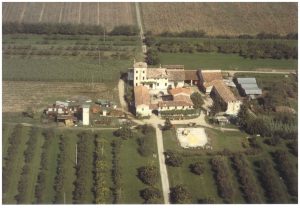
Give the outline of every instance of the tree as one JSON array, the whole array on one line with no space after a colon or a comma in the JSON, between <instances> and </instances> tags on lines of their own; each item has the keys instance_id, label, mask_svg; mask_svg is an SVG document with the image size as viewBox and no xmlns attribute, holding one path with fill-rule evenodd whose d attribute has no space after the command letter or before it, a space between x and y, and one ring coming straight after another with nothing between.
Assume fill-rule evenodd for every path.
<instances>
[{"instance_id":1,"label":"tree","mask_svg":"<svg viewBox=\"0 0 300 212\"><path fill-rule=\"evenodd\" d=\"M151 203L151 204L155 203L159 203L159 199L160 200L162 196L161 191L154 187L148 187L150 188L146 188L140 191L141 198L142 197L145 201L145 203Z\"/></svg>"},{"instance_id":2,"label":"tree","mask_svg":"<svg viewBox=\"0 0 300 212\"><path fill-rule=\"evenodd\" d=\"M166 164L170 166L177 167L181 166L181 165L183 162L183 160L181 156L180 155L173 152L169 150L165 152Z\"/></svg>"},{"instance_id":3,"label":"tree","mask_svg":"<svg viewBox=\"0 0 300 212\"><path fill-rule=\"evenodd\" d=\"M138 138L138 142L137 140L139 146L138 149L138 151L142 156L147 157L153 154L154 151L153 146L153 138L150 136L144 136L146 137Z\"/></svg>"},{"instance_id":4,"label":"tree","mask_svg":"<svg viewBox=\"0 0 300 212\"><path fill-rule=\"evenodd\" d=\"M196 92L195 92L191 95L191 99L194 105L194 108L199 109L197 108L201 108L201 107L204 103L204 102L200 93Z\"/></svg>"},{"instance_id":5,"label":"tree","mask_svg":"<svg viewBox=\"0 0 300 212\"><path fill-rule=\"evenodd\" d=\"M157 183L159 178L159 172L157 167L153 166L145 166L138 168L138 176L140 180L144 183L148 185L153 185Z\"/></svg>"},{"instance_id":6,"label":"tree","mask_svg":"<svg viewBox=\"0 0 300 212\"><path fill-rule=\"evenodd\" d=\"M128 125L124 124L123 123L122 128L121 126L118 130L117 129L114 133L115 136L120 137L125 140L127 140L127 139L132 137L133 134L132 131Z\"/></svg>"},{"instance_id":7,"label":"tree","mask_svg":"<svg viewBox=\"0 0 300 212\"><path fill-rule=\"evenodd\" d=\"M190 164L190 167L189 165L191 172L193 172L195 174L199 175L203 174L205 169L202 163L200 162L195 162L197 163Z\"/></svg>"},{"instance_id":8,"label":"tree","mask_svg":"<svg viewBox=\"0 0 300 212\"><path fill-rule=\"evenodd\" d=\"M171 190L170 194L170 198L172 202L172 203L179 204L187 204L191 203L191 195L190 193L184 185L176 185L176 186L170 189Z\"/></svg>"},{"instance_id":9,"label":"tree","mask_svg":"<svg viewBox=\"0 0 300 212\"><path fill-rule=\"evenodd\" d=\"M159 59L157 50L149 49L147 52L147 56L146 60L147 64L152 65L156 65L160 63L160 59Z\"/></svg>"},{"instance_id":10,"label":"tree","mask_svg":"<svg viewBox=\"0 0 300 212\"><path fill-rule=\"evenodd\" d=\"M163 125L163 130L170 130L173 126L169 118L166 118L164 126Z\"/></svg>"}]
</instances>

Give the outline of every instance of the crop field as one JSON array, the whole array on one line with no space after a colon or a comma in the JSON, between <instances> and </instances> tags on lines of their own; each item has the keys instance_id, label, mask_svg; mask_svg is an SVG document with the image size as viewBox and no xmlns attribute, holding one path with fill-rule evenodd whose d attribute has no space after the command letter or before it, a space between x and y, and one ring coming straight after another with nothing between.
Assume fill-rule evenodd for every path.
<instances>
[{"instance_id":1,"label":"crop field","mask_svg":"<svg viewBox=\"0 0 300 212\"><path fill-rule=\"evenodd\" d=\"M264 31L269 33L286 34L292 32L297 32L297 3L141 3L141 9L144 28L144 31L150 31L155 34L161 33L165 31L174 32L181 32L187 30L203 30L210 35L228 35L251 34L257 34Z\"/></svg>"},{"instance_id":2,"label":"crop field","mask_svg":"<svg viewBox=\"0 0 300 212\"><path fill-rule=\"evenodd\" d=\"M141 44L137 36L106 36L104 37L94 36L42 35L27 35L20 34L16 35L7 35L3 36L3 80L19 80L50 81L103 82L117 82L120 76L120 72L125 72L131 67L134 58L138 59L142 58L141 48Z\"/></svg>"},{"instance_id":3,"label":"crop field","mask_svg":"<svg viewBox=\"0 0 300 212\"><path fill-rule=\"evenodd\" d=\"M47 105L52 104L57 100L61 99L64 100L74 97L79 96L84 96L91 99L103 98L117 102L118 102L118 92L116 87L109 87L103 83L95 83L93 87L90 83L82 83L74 82L70 83L56 82L44 82L22 81L3 81L2 85L3 93L3 99L2 112L21 112L34 105L35 108L42 111Z\"/></svg>"},{"instance_id":4,"label":"crop field","mask_svg":"<svg viewBox=\"0 0 300 212\"><path fill-rule=\"evenodd\" d=\"M37 23L69 23L76 24L99 25L104 26L108 31L112 30L115 26L124 25L136 25L135 10L134 5L131 3L92 3L71 2L67 3L39 3L35 2L21 3L10 2L8 3L3 3L3 13L2 18L3 22Z\"/></svg>"},{"instance_id":5,"label":"crop field","mask_svg":"<svg viewBox=\"0 0 300 212\"><path fill-rule=\"evenodd\" d=\"M4 123L3 126L3 164L3 174L14 173L11 178L4 178L5 189L2 200L3 204L14 204L18 203L29 204L48 204L57 203L61 204L84 203L103 203L108 204L117 203L130 204L128 203L142 204L144 200L140 196L140 190L148 187L137 176L137 168L150 164L158 166L158 158L151 156L141 156L137 150L138 145L136 139L142 135L140 131L135 131L133 137L127 140L122 140L114 136L112 130L98 130L98 131L45 128L37 128ZM112 175L112 169L117 168L112 165L115 160L111 152L117 153L117 157L119 162L118 171L120 177L119 190L119 198L117 202L114 202L114 192L115 186ZM121 152L115 152L112 142L119 142ZM96 163L101 162L101 171L95 175L96 171ZM29 147L31 149L33 157L30 161L27 160ZM31 140L35 140L40 144L32 148ZM104 182L99 188L96 180L100 179ZM160 177L156 187L161 191ZM94 156L96 153L101 155L101 161ZM151 144L156 150L156 143L153 139ZM76 143L78 152L77 165L76 164ZM94 190L96 187L101 190L101 194ZM84 183L84 188L81 187L82 179ZM5 169L5 166L10 166L9 170ZM30 172L23 172L26 168ZM86 172L81 172L82 167ZM84 161L84 167L80 166ZM23 194L22 199L19 194Z\"/></svg>"},{"instance_id":6,"label":"crop field","mask_svg":"<svg viewBox=\"0 0 300 212\"><path fill-rule=\"evenodd\" d=\"M297 203L297 197L290 194L288 190L288 185L283 182L281 173L278 169L278 162L274 157L274 152L279 151L284 151L291 164L294 173L297 173L297 157L291 153L286 141L276 146L270 146L263 142L263 139L258 138L256 147L252 146L251 142L246 139L247 134L236 132L222 132L215 130L207 129L209 139L212 143L213 150L185 149L180 147L176 139L175 132L172 130L163 132L165 151L170 150L182 156L183 162L179 167L168 166L168 174L171 187L181 184L185 186L191 195L191 203L247 203L282 203ZM265 160L271 162L270 171L274 178L274 187L280 188L280 198L275 200L270 197L268 192L261 177L261 168L258 164ZM228 177L226 177L226 184L231 185L228 193L224 193L224 187L220 187L220 181L216 177L217 172L213 166L212 161L217 159L222 160L224 164L224 172L228 172ZM249 197L249 193L245 189L246 184L242 179L243 177L239 171L241 167L237 168L236 161L237 155L243 155L240 157L244 158L247 167L243 170L247 172L248 184L251 180L251 188L255 189L255 198ZM200 175L193 173L190 165L196 162L199 162L203 168L204 172Z\"/></svg>"},{"instance_id":7,"label":"crop field","mask_svg":"<svg viewBox=\"0 0 300 212\"><path fill-rule=\"evenodd\" d=\"M275 59L253 59L245 58L247 59L241 57L237 54L228 54L216 53L211 53L158 53L162 65L171 64L182 64L187 69L199 69L197 68L206 69L211 69L234 70L246 70L269 69L290 69L297 70L297 59L279 59L281 60Z\"/></svg>"}]
</instances>

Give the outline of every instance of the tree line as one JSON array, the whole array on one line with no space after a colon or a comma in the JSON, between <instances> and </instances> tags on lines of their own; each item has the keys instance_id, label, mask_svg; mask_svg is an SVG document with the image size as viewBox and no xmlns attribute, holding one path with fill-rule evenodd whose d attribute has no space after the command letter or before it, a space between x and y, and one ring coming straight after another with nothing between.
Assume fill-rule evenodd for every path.
<instances>
[{"instance_id":1,"label":"tree line","mask_svg":"<svg viewBox=\"0 0 300 212\"><path fill-rule=\"evenodd\" d=\"M228 203L232 202L233 198L234 192L232 188L232 184L230 180L230 175L229 170L224 157L218 156L215 157L211 159L212 170L214 171L215 175L216 182L218 187L218 189L220 196L224 199L226 203Z\"/></svg>"},{"instance_id":2,"label":"tree line","mask_svg":"<svg viewBox=\"0 0 300 212\"><path fill-rule=\"evenodd\" d=\"M113 203L116 204L120 202L121 194L121 181L122 175L121 175L120 156L120 152L122 144L122 142L117 140L113 140L111 144L112 148L112 169L111 173L113 185L112 190L113 199Z\"/></svg>"},{"instance_id":3,"label":"tree line","mask_svg":"<svg viewBox=\"0 0 300 212\"><path fill-rule=\"evenodd\" d=\"M133 25L122 25L114 27L109 33L103 26L93 25L78 24L62 23L27 23L9 22L7 23L3 23L2 30L3 34L13 34L20 33L29 34L27 33L34 34L51 34L74 35L105 35L103 34L112 35L122 35L129 36L138 35L139 31L138 27Z\"/></svg>"},{"instance_id":4,"label":"tree line","mask_svg":"<svg viewBox=\"0 0 300 212\"><path fill-rule=\"evenodd\" d=\"M23 167L22 171L18 185L18 193L15 197L16 200L18 204L23 204L28 203L26 198L28 197L29 186L28 183L32 173L31 174L32 167L31 163L33 160L34 153L37 147L37 145L38 139L37 141L38 129L34 127L32 127L30 132L28 141L26 143L27 147L24 153L24 159L25 163Z\"/></svg>"},{"instance_id":5,"label":"tree line","mask_svg":"<svg viewBox=\"0 0 300 212\"><path fill-rule=\"evenodd\" d=\"M261 184L265 190L270 202L273 203L286 203L287 201L285 197L285 193L280 184L281 183L274 169L272 164L269 160L265 159L258 162L258 167L261 169L259 170L260 176Z\"/></svg>"},{"instance_id":6,"label":"tree line","mask_svg":"<svg viewBox=\"0 0 300 212\"><path fill-rule=\"evenodd\" d=\"M298 34L297 32L293 32L282 35L274 33L261 32L256 34L242 34L234 36L232 35L218 35L212 36L214 35L209 35L203 30L185 30L187 31L179 32L173 32L165 31L159 34L158 35L158 36L165 37L178 37L199 38L212 38L233 39L237 39L235 38L244 39L282 39L297 40L298 38ZM151 31L147 31L146 35L151 36L152 35Z\"/></svg>"},{"instance_id":7,"label":"tree line","mask_svg":"<svg viewBox=\"0 0 300 212\"><path fill-rule=\"evenodd\" d=\"M210 52L214 52L228 54L238 54L242 57L246 58L255 59L259 58L264 59L270 58L275 59L297 59L298 55L297 46L291 46L282 41L266 42L262 42L256 39L250 40L246 40L242 42L238 42L235 40L228 40L221 42L216 39L195 42L191 42L183 40L177 39L169 39L157 40L153 37L146 37L145 42L148 47L150 47L149 51L151 51L146 59L149 64L157 64L156 60L156 55L158 52L167 53L181 53Z\"/></svg>"},{"instance_id":8,"label":"tree line","mask_svg":"<svg viewBox=\"0 0 300 212\"><path fill-rule=\"evenodd\" d=\"M262 201L259 195L258 194L258 188L254 177L252 173L251 174L251 169L244 155L242 154L237 154L232 157L233 164L237 172L239 179L240 182L242 186L242 189L245 195L246 199L248 203L262 203Z\"/></svg>"},{"instance_id":9,"label":"tree line","mask_svg":"<svg viewBox=\"0 0 300 212\"><path fill-rule=\"evenodd\" d=\"M42 134L43 134L45 140L43 145L42 147L42 151L40 165L40 171L38 175L36 187L35 185L35 192L36 202L39 203L45 203L45 194L49 191L46 191L46 173L48 169L49 157L49 150L52 142L55 135L53 130L51 129L48 129L44 130Z\"/></svg>"},{"instance_id":10,"label":"tree line","mask_svg":"<svg viewBox=\"0 0 300 212\"><path fill-rule=\"evenodd\" d=\"M94 158L94 190L93 188L95 199L95 203L98 204L102 204L107 203L106 201L107 199L110 195L110 191L108 186L108 182L106 182L105 178L105 174L108 170L108 167L105 160L106 156L105 155L105 151L103 151L104 146L104 142L107 142L103 139L100 139L98 134L96 134L94 140L95 147Z\"/></svg>"},{"instance_id":11,"label":"tree line","mask_svg":"<svg viewBox=\"0 0 300 212\"><path fill-rule=\"evenodd\" d=\"M73 194L74 203L77 204L90 203L87 193L89 193L91 188L88 187L86 183L88 178L89 178L92 168L89 164L92 164L91 159L92 156L89 151L90 146L89 148L90 143L89 140L89 135L85 132L81 132L83 133L78 134L79 140L77 144L77 156L76 175L76 179L74 183L75 187Z\"/></svg>"},{"instance_id":12,"label":"tree line","mask_svg":"<svg viewBox=\"0 0 300 212\"><path fill-rule=\"evenodd\" d=\"M2 190L4 195L9 189L11 182L11 177L14 173L13 174L14 169L12 168L16 163L18 158L16 156L19 150L21 142L22 142L22 134L23 128L21 124L17 124L14 128L9 138L9 146L7 150L7 155L3 160L2 179Z\"/></svg>"}]
</instances>

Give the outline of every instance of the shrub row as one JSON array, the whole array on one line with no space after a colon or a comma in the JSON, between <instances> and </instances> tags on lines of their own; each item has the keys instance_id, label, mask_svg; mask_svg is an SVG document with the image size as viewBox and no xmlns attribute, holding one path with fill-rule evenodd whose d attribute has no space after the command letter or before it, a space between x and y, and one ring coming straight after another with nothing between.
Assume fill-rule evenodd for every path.
<instances>
[{"instance_id":1,"label":"shrub row","mask_svg":"<svg viewBox=\"0 0 300 212\"><path fill-rule=\"evenodd\" d=\"M120 156L120 151L122 144L122 142L114 140L112 142L112 174L113 190L112 188L113 194L113 203L115 204L120 202L121 192L121 175Z\"/></svg>"},{"instance_id":2,"label":"shrub row","mask_svg":"<svg viewBox=\"0 0 300 212\"><path fill-rule=\"evenodd\" d=\"M240 182L242 186L242 189L244 193L248 203L262 203L262 199L261 201L259 194L258 196L258 188L254 177L252 173L248 163L246 160L245 156L241 154L237 154L237 155L232 156L233 164L237 172L239 179Z\"/></svg>"},{"instance_id":3,"label":"shrub row","mask_svg":"<svg viewBox=\"0 0 300 212\"><path fill-rule=\"evenodd\" d=\"M297 170L295 166L293 164L288 156L288 153L282 150L278 150L274 153L274 157L278 168L278 170L283 178L286 185L290 194L297 197L298 195L298 181Z\"/></svg>"},{"instance_id":4,"label":"shrub row","mask_svg":"<svg viewBox=\"0 0 300 212\"><path fill-rule=\"evenodd\" d=\"M24 158L25 164L24 164L18 185L18 193L15 197L16 200L18 204L22 204L27 203L27 204L30 202L27 202L26 198L28 194L28 183L31 176L30 170L32 169L31 163L37 146L37 138L38 132L37 128L33 127L30 132L29 138L27 142L26 143L27 147L24 153Z\"/></svg>"},{"instance_id":5,"label":"shrub row","mask_svg":"<svg viewBox=\"0 0 300 212\"><path fill-rule=\"evenodd\" d=\"M49 146L50 148L52 141L53 143L54 131L52 130L47 129L42 132L45 139L44 143L42 147L43 151L41 157L40 167L40 171L38 175L37 183L35 189L35 196L38 204L39 203L43 203L43 195L48 192L46 190L45 192L46 186L46 172L48 169L48 163L49 161L47 160L49 152Z\"/></svg>"},{"instance_id":6,"label":"shrub row","mask_svg":"<svg viewBox=\"0 0 300 212\"><path fill-rule=\"evenodd\" d=\"M234 192L233 191L232 187L233 187L231 182L230 180L230 176L228 168L224 157L219 156L215 156L217 157L212 158L211 162L212 168L215 173L215 177L218 188L219 193L222 198L228 203L232 202Z\"/></svg>"},{"instance_id":7,"label":"shrub row","mask_svg":"<svg viewBox=\"0 0 300 212\"><path fill-rule=\"evenodd\" d=\"M89 135L85 132L82 132L82 133L78 135L79 139L79 141L77 144L77 156L76 175L76 179L74 183L75 187L75 189L73 195L74 203L79 204L88 203L89 201L86 194L90 191L90 187L89 189L86 184L86 180L88 176L88 173L90 173L90 167L86 164L90 163L89 159L90 155L88 147L90 142L88 139Z\"/></svg>"},{"instance_id":8,"label":"shrub row","mask_svg":"<svg viewBox=\"0 0 300 212\"><path fill-rule=\"evenodd\" d=\"M65 179L65 175L64 162L67 158L66 149L66 138L62 135L60 135L59 150L59 154L57 160L57 166L55 180L54 187L55 193L55 197L54 202L60 204L64 203L64 194L65 190L64 189Z\"/></svg>"},{"instance_id":9,"label":"shrub row","mask_svg":"<svg viewBox=\"0 0 300 212\"><path fill-rule=\"evenodd\" d=\"M166 37L188 37L199 38L208 37L213 38L213 37L217 38L230 39L237 39L235 38L244 39L290 39L297 40L298 38L298 33L289 33L285 35L276 34L272 33L261 32L255 35L246 34L242 34L237 36L223 35L217 35L215 36L207 35L205 31L201 30L196 31L194 30L188 30L178 33L174 32L170 32L166 31L159 34L159 36ZM151 36L151 32L147 32L146 34Z\"/></svg>"},{"instance_id":10,"label":"shrub row","mask_svg":"<svg viewBox=\"0 0 300 212\"><path fill-rule=\"evenodd\" d=\"M53 34L74 35L84 35L82 34L91 35L104 35L106 30L103 26L93 25L76 24L64 23L27 23L9 22L7 23L3 23L2 30L3 34L9 34L22 33L29 34L27 33L34 34ZM112 31L107 34L112 35L125 35L127 36L138 35L139 31L138 26L126 25L122 25L120 26L116 26Z\"/></svg>"},{"instance_id":11,"label":"shrub row","mask_svg":"<svg viewBox=\"0 0 300 212\"><path fill-rule=\"evenodd\" d=\"M105 174L108 170L107 163L106 165L105 158L105 153L103 150L103 140L99 139L98 135L95 135L95 139L94 141L95 145L94 162L94 189L95 203L98 204L102 204L106 203L106 198L110 195L110 191L107 185L108 185L105 179Z\"/></svg>"},{"instance_id":12,"label":"shrub row","mask_svg":"<svg viewBox=\"0 0 300 212\"><path fill-rule=\"evenodd\" d=\"M15 126L9 138L9 146L7 150L7 155L5 159L4 157L3 163L2 182L2 189L3 193L6 193L8 191L10 184L11 177L14 173L12 168L15 164L17 160L17 157L16 157L18 150L19 152L19 147L21 143L22 133L22 124L21 126L20 124Z\"/></svg>"},{"instance_id":13,"label":"shrub row","mask_svg":"<svg viewBox=\"0 0 300 212\"><path fill-rule=\"evenodd\" d=\"M265 190L270 202L273 203L286 203L285 194L280 184L280 181L278 176L275 171L272 164L269 160L266 159L264 160L259 161L258 165L260 169L260 177L261 183Z\"/></svg>"},{"instance_id":14,"label":"shrub row","mask_svg":"<svg viewBox=\"0 0 300 212\"><path fill-rule=\"evenodd\" d=\"M154 130L151 126L145 125L144 125L140 128L142 128L142 133L143 131L144 136L137 139L138 147L138 151L141 156L145 157L152 156L153 153L155 152L154 147L154 143L153 136Z\"/></svg>"}]
</instances>

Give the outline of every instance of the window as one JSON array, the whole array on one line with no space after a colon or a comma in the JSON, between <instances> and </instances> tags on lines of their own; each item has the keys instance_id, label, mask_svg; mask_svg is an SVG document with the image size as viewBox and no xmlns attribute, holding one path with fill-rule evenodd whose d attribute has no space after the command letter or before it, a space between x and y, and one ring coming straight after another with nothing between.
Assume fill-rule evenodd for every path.
<instances>
[{"instance_id":1,"label":"window","mask_svg":"<svg viewBox=\"0 0 300 212\"><path fill-rule=\"evenodd\" d=\"M157 83L157 86L159 86L159 83Z\"/></svg>"},{"instance_id":2,"label":"window","mask_svg":"<svg viewBox=\"0 0 300 212\"><path fill-rule=\"evenodd\" d=\"M135 72L138 73L138 71Z\"/></svg>"},{"instance_id":3,"label":"window","mask_svg":"<svg viewBox=\"0 0 300 212\"><path fill-rule=\"evenodd\" d=\"M146 77L143 77L143 81L145 78Z\"/></svg>"},{"instance_id":4,"label":"window","mask_svg":"<svg viewBox=\"0 0 300 212\"><path fill-rule=\"evenodd\" d=\"M145 71L142 72L145 73Z\"/></svg>"},{"instance_id":5,"label":"window","mask_svg":"<svg viewBox=\"0 0 300 212\"><path fill-rule=\"evenodd\" d=\"M166 108L169 109L169 106Z\"/></svg>"},{"instance_id":6,"label":"window","mask_svg":"<svg viewBox=\"0 0 300 212\"><path fill-rule=\"evenodd\" d=\"M136 77L136 80L138 80L138 77Z\"/></svg>"},{"instance_id":7,"label":"window","mask_svg":"<svg viewBox=\"0 0 300 212\"><path fill-rule=\"evenodd\" d=\"M165 86L167 86L167 83L165 83Z\"/></svg>"},{"instance_id":8,"label":"window","mask_svg":"<svg viewBox=\"0 0 300 212\"><path fill-rule=\"evenodd\" d=\"M177 109L177 106L175 106L175 109Z\"/></svg>"},{"instance_id":9,"label":"window","mask_svg":"<svg viewBox=\"0 0 300 212\"><path fill-rule=\"evenodd\" d=\"M136 83L136 86L138 86L138 83Z\"/></svg>"},{"instance_id":10,"label":"window","mask_svg":"<svg viewBox=\"0 0 300 212\"><path fill-rule=\"evenodd\" d=\"M186 108L184 107L186 106L182 106L182 109Z\"/></svg>"},{"instance_id":11,"label":"window","mask_svg":"<svg viewBox=\"0 0 300 212\"><path fill-rule=\"evenodd\" d=\"M144 108L142 108L142 111L144 111Z\"/></svg>"}]
</instances>

